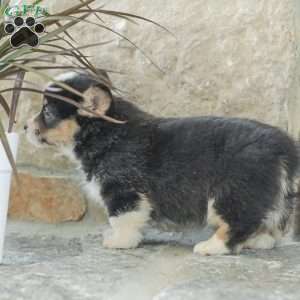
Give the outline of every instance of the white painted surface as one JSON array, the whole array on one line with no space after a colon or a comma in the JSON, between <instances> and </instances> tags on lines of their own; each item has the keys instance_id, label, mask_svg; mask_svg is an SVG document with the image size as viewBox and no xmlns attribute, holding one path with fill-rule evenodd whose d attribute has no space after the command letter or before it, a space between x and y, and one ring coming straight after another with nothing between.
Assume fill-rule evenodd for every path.
<instances>
[{"instance_id":1,"label":"white painted surface","mask_svg":"<svg viewBox=\"0 0 300 300\"><path fill-rule=\"evenodd\" d=\"M10 165L4 149L0 142L0 263L2 263L4 241L7 218L8 205L9 201L10 188L12 173L12 169ZM8 139L11 149L14 158L16 158L18 145L19 141L19 137L16 133L8 134Z\"/></svg>"}]
</instances>

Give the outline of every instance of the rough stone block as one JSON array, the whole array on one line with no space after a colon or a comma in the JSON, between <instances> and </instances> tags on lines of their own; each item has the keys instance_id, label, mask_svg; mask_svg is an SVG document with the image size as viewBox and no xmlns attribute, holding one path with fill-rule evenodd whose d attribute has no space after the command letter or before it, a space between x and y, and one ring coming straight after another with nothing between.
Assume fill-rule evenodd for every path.
<instances>
[{"instance_id":1,"label":"rough stone block","mask_svg":"<svg viewBox=\"0 0 300 300\"><path fill-rule=\"evenodd\" d=\"M20 175L20 185L18 186L15 181L13 182L10 201L9 211L9 215L11 218L24 220L34 220L52 223L57 223L67 221L78 221L86 214L86 202L79 189L70 181L66 179L39 177L35 177L24 173Z\"/></svg>"}]
</instances>

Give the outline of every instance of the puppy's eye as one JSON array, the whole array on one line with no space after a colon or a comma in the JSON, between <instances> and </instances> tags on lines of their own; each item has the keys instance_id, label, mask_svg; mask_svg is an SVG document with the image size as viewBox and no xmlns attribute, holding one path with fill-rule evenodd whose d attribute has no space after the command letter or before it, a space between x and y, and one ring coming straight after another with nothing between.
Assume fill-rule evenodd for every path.
<instances>
[{"instance_id":1,"label":"puppy's eye","mask_svg":"<svg viewBox=\"0 0 300 300\"><path fill-rule=\"evenodd\" d=\"M52 114L51 114L47 108L45 108L43 112L45 118L47 118L51 117Z\"/></svg>"},{"instance_id":2,"label":"puppy's eye","mask_svg":"<svg viewBox=\"0 0 300 300\"><path fill-rule=\"evenodd\" d=\"M55 117L53 113L50 111L49 110L47 106L45 106L43 110L43 116L45 121L47 125L51 125L51 123L55 121Z\"/></svg>"}]
</instances>

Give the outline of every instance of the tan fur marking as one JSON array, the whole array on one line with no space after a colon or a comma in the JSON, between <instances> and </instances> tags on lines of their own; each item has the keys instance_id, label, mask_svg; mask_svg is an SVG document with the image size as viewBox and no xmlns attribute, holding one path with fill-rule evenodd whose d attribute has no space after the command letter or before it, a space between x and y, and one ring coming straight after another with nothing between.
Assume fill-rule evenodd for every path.
<instances>
[{"instance_id":1,"label":"tan fur marking","mask_svg":"<svg viewBox=\"0 0 300 300\"><path fill-rule=\"evenodd\" d=\"M217 228L216 234L218 238L224 241L228 241L228 238L229 226L223 219L220 215L218 215L213 205L215 200L213 198L211 201L210 199L208 203L207 222L208 224Z\"/></svg>"},{"instance_id":2,"label":"tan fur marking","mask_svg":"<svg viewBox=\"0 0 300 300\"><path fill-rule=\"evenodd\" d=\"M226 243L228 239L228 232L229 226L225 223L223 223L223 226L220 226L213 236L209 239L207 241L203 241L195 245L194 250L194 252L199 254L202 255L219 255L226 254L230 253L230 251L226 245Z\"/></svg>"},{"instance_id":3,"label":"tan fur marking","mask_svg":"<svg viewBox=\"0 0 300 300\"><path fill-rule=\"evenodd\" d=\"M75 120L71 119L72 120L67 120L63 121L56 127L52 129L50 129L43 133L43 137L51 144L60 145L64 145L72 143L75 134L79 128L79 127Z\"/></svg>"},{"instance_id":4,"label":"tan fur marking","mask_svg":"<svg viewBox=\"0 0 300 300\"><path fill-rule=\"evenodd\" d=\"M221 240L226 241L228 241L228 234L229 228L228 223L227 225L224 221L223 224L217 229L216 233L215 233L217 237Z\"/></svg>"},{"instance_id":5,"label":"tan fur marking","mask_svg":"<svg viewBox=\"0 0 300 300\"><path fill-rule=\"evenodd\" d=\"M211 238L206 241L202 241L195 245L194 252L203 255L218 255L227 254L231 252L226 245L226 243L229 239L229 225L223 220L221 216L217 214L214 208L214 199L210 199L208 202L207 219L207 223L212 226L216 227L216 231Z\"/></svg>"}]
</instances>

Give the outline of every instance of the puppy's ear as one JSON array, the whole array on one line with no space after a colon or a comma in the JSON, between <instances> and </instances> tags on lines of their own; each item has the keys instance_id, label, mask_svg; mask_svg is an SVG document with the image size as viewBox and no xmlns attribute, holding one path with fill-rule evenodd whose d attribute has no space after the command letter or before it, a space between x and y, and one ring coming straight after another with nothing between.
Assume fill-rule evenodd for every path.
<instances>
[{"instance_id":1,"label":"puppy's ear","mask_svg":"<svg viewBox=\"0 0 300 300\"><path fill-rule=\"evenodd\" d=\"M83 93L84 97L83 106L88 109L96 113L96 114L105 115L109 109L112 103L112 96L110 92L107 88L102 88L98 86L92 86ZM81 109L78 112L80 115L90 117L95 117L95 115L91 113Z\"/></svg>"}]
</instances>

